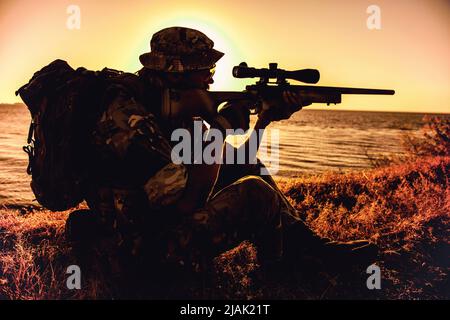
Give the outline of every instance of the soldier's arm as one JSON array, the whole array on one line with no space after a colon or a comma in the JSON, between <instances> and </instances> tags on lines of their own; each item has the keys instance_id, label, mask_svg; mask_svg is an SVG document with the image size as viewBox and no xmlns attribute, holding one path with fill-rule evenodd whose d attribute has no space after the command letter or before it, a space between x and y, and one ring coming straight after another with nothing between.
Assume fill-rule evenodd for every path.
<instances>
[{"instance_id":1,"label":"soldier's arm","mask_svg":"<svg viewBox=\"0 0 450 320\"><path fill-rule=\"evenodd\" d=\"M294 113L302 109L302 107L312 104L308 102L302 102L300 96L291 91L284 91L281 99L274 99L270 101L263 101L263 109L258 115L258 117L252 132L243 144L234 150L229 147L224 148L224 159L226 159L234 156L234 161L228 161L233 163L237 163L236 156L240 151L241 148L245 154L245 164L255 163L256 159L256 155L263 137L264 129L273 121L277 121L287 119ZM249 109L242 106L243 105L234 107L234 105L227 109L232 112L222 113L224 117L229 119L230 122L240 127L248 128L248 124L250 120L249 113L244 112ZM251 147L251 143L256 143L256 148ZM231 149L232 154L229 153Z\"/></svg>"},{"instance_id":2,"label":"soldier's arm","mask_svg":"<svg viewBox=\"0 0 450 320\"><path fill-rule=\"evenodd\" d=\"M186 165L188 172L188 178L185 190L180 200L176 204L177 211L183 214L187 214L191 213L196 209L204 205L212 189L217 178L220 167L220 164L193 164L189 165Z\"/></svg>"},{"instance_id":3,"label":"soldier's arm","mask_svg":"<svg viewBox=\"0 0 450 320\"><path fill-rule=\"evenodd\" d=\"M192 164L185 164L188 172L188 180L184 194L177 204L179 212L188 213L192 212L197 208L204 206L205 203L212 190L218 175L221 165L218 163L206 164L204 160L200 163ZM204 150L212 141L203 141L202 155ZM203 125L202 134L207 133L207 126Z\"/></svg>"},{"instance_id":4,"label":"soldier's arm","mask_svg":"<svg viewBox=\"0 0 450 320\"><path fill-rule=\"evenodd\" d=\"M223 162L226 163L238 164L237 156L240 154L245 154L245 164L255 163L257 155L258 150L263 137L264 131L268 124L268 123L260 119L258 119L252 129L251 133L241 145L237 147L235 147L226 142L225 141L223 152ZM253 142L256 148L252 146Z\"/></svg>"},{"instance_id":5,"label":"soldier's arm","mask_svg":"<svg viewBox=\"0 0 450 320\"><path fill-rule=\"evenodd\" d=\"M226 142L224 142L222 150L221 161L210 164L204 164L206 163L186 165L188 172L188 180L185 192L177 205L180 212L188 213L204 205L214 186L218 176L222 163L227 163L227 158L234 157L234 161L232 165L226 165L228 168L236 165L241 166L251 163L256 163L256 153L265 128L267 125L263 120L257 120L257 121L253 129L257 137L257 147L254 149L250 147L250 137L238 148L235 148ZM244 148L247 158L245 164L238 164L236 157L240 148ZM216 127L224 132L223 128ZM249 163L249 159L255 160Z\"/></svg>"}]
</instances>

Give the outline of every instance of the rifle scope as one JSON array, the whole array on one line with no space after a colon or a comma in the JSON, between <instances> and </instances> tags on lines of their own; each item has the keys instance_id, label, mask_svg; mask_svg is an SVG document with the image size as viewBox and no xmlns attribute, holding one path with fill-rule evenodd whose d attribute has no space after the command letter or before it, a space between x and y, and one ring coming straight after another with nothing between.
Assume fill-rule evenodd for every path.
<instances>
[{"instance_id":1,"label":"rifle scope","mask_svg":"<svg viewBox=\"0 0 450 320\"><path fill-rule=\"evenodd\" d=\"M282 69L277 69L277 63L270 63L268 68L261 68L259 69L251 67L248 67L246 63L243 62L237 66L233 67L232 73L234 77L239 78L252 78L257 77L261 78L261 80L266 82L270 79L277 79L278 82L281 82L287 79L297 80L305 83L309 83L314 84L318 82L320 78L320 74L318 70L314 69L304 69L291 71L287 71Z\"/></svg>"}]
</instances>

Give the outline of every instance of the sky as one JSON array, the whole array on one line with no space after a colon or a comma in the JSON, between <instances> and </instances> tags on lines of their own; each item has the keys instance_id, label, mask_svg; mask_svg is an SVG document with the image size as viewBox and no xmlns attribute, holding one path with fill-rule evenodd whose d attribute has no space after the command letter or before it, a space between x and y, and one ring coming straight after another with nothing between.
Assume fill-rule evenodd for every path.
<instances>
[{"instance_id":1,"label":"sky","mask_svg":"<svg viewBox=\"0 0 450 320\"><path fill-rule=\"evenodd\" d=\"M65 59L74 68L82 66L96 70L106 67L132 72L140 69L139 55L148 51L152 34L165 27L180 26L195 28L203 32L215 42L215 47L226 54L217 64L215 80L212 90L242 90L255 80L234 79L231 74L232 67L243 61L254 67L266 67L271 62L277 62L282 69L317 68L322 75L318 85L392 89L396 91L395 96L343 96L343 103L332 108L340 110L358 110L450 113L450 0L294 0L290 1L242 0L175 1L169 0L98 0L94 1L82 0L0 0L0 103L20 102L13 92L30 79L33 73L57 58ZM71 5L79 7L79 30L76 26ZM371 5L375 5L380 13L375 15Z\"/></svg>"}]
</instances>

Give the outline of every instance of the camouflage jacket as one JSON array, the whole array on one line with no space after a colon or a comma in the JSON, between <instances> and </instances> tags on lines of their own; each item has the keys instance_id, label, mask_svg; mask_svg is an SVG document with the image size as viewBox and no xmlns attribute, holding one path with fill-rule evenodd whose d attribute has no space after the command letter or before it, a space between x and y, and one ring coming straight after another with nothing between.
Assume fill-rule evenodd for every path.
<instances>
[{"instance_id":1,"label":"camouflage jacket","mask_svg":"<svg viewBox=\"0 0 450 320\"><path fill-rule=\"evenodd\" d=\"M158 103L154 101L142 102L123 88L118 88L99 119L92 135L92 143L94 151L91 181L86 199L90 208L98 214L102 224L114 229L118 228L125 232L133 232L144 224L146 220L154 220L152 216L165 211L181 197L187 182L187 172L185 166L181 164L176 165L171 160L171 147L168 137L168 133L163 130L156 116L149 111L149 107L159 108L159 105L152 106L147 104Z\"/></svg>"}]
</instances>

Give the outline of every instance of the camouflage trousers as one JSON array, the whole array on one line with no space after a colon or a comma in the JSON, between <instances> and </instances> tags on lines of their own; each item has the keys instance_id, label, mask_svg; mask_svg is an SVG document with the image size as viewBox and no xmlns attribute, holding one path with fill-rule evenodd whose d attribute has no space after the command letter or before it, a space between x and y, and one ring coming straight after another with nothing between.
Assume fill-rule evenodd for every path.
<instances>
[{"instance_id":1,"label":"camouflage trousers","mask_svg":"<svg viewBox=\"0 0 450 320\"><path fill-rule=\"evenodd\" d=\"M260 172L264 165L258 161L257 165L223 166L215 186L204 207L198 210L190 217L176 227L176 236L179 240L178 244L173 246L188 253L209 257L213 257L234 247L244 240L252 241L257 247L259 261L275 261L281 259L288 250L296 251L299 246L304 246L309 242L318 238L300 219L296 210L289 202L280 190L271 176L265 175L261 177Z\"/></svg>"},{"instance_id":2,"label":"camouflage trousers","mask_svg":"<svg viewBox=\"0 0 450 320\"><path fill-rule=\"evenodd\" d=\"M95 246L88 237L88 247L100 247L98 251L114 258L121 251L127 264L134 259L155 259L164 263L168 261L184 264L207 260L238 245L241 241L248 240L257 245L259 261L277 261L289 252L297 251L301 248L318 242L318 237L301 221L297 212L279 189L271 176L260 174L263 164L259 162L254 165L223 165L216 183L205 205L190 216L181 218L174 212L164 212L157 214L142 211L139 201L134 201L135 196L129 196L130 200L125 202L120 215L115 208L111 189L106 189L99 193L99 200L93 201L95 205L90 206L91 215L81 211L88 221L94 221L89 216L94 216L101 226L108 226ZM127 215L127 211L134 212L141 212L142 219L134 219L135 223L130 223L132 216ZM88 229L83 223L81 236L85 237ZM137 204L137 209L124 211L123 208L129 208ZM92 232L99 235L98 231Z\"/></svg>"}]
</instances>

